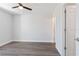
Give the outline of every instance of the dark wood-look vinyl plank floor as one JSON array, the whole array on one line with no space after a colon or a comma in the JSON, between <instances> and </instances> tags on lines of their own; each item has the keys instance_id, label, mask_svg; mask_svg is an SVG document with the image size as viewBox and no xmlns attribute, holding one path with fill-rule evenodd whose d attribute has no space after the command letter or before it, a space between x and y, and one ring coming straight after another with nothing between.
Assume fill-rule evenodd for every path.
<instances>
[{"instance_id":1,"label":"dark wood-look vinyl plank floor","mask_svg":"<svg viewBox=\"0 0 79 59\"><path fill-rule=\"evenodd\" d=\"M51 43L46 43L32 42L12 42L10 43L5 45L1 47L0 48L0 56L60 56L60 55L55 47L55 44Z\"/></svg>"}]
</instances>

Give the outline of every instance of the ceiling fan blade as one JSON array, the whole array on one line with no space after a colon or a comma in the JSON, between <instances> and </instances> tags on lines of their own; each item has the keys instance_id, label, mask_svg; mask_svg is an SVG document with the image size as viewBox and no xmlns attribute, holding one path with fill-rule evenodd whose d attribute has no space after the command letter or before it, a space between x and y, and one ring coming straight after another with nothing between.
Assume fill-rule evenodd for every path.
<instances>
[{"instance_id":1,"label":"ceiling fan blade","mask_svg":"<svg viewBox=\"0 0 79 59\"><path fill-rule=\"evenodd\" d=\"M18 8L20 6L13 6L15 7L11 7L14 8Z\"/></svg>"},{"instance_id":2,"label":"ceiling fan blade","mask_svg":"<svg viewBox=\"0 0 79 59\"><path fill-rule=\"evenodd\" d=\"M33 9L23 6L23 8L30 10L31 10Z\"/></svg>"},{"instance_id":3,"label":"ceiling fan blade","mask_svg":"<svg viewBox=\"0 0 79 59\"><path fill-rule=\"evenodd\" d=\"M24 6L20 3L17 3L21 6Z\"/></svg>"}]
</instances>

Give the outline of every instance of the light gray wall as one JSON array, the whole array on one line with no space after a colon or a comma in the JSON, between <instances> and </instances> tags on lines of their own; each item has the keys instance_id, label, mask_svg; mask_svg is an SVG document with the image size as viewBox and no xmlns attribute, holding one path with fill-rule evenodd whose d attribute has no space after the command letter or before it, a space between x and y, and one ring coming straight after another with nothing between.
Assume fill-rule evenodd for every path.
<instances>
[{"instance_id":1,"label":"light gray wall","mask_svg":"<svg viewBox=\"0 0 79 59\"><path fill-rule=\"evenodd\" d=\"M51 18L48 18L43 16L37 15L39 14L35 15L34 14L32 15L22 15L21 18L21 29L22 39L27 41L40 42L53 42L53 40L51 38Z\"/></svg>"},{"instance_id":2,"label":"light gray wall","mask_svg":"<svg viewBox=\"0 0 79 59\"><path fill-rule=\"evenodd\" d=\"M1 9L0 10L0 46L1 46L11 41L12 39L12 25L13 27L12 22L12 17L13 19L12 15L6 12Z\"/></svg>"},{"instance_id":3,"label":"light gray wall","mask_svg":"<svg viewBox=\"0 0 79 59\"><path fill-rule=\"evenodd\" d=\"M19 40L21 39L21 35L20 37L21 33L21 19L20 15L14 15L13 18L13 39L14 41Z\"/></svg>"},{"instance_id":4,"label":"light gray wall","mask_svg":"<svg viewBox=\"0 0 79 59\"><path fill-rule=\"evenodd\" d=\"M52 35L50 34L52 34L51 29L51 23L52 17L50 18L46 18L48 17L41 16L37 14L38 15L31 14L27 14L25 15L18 15L14 16L14 40L17 41L21 41L34 42L51 42L55 41L52 39Z\"/></svg>"}]
</instances>

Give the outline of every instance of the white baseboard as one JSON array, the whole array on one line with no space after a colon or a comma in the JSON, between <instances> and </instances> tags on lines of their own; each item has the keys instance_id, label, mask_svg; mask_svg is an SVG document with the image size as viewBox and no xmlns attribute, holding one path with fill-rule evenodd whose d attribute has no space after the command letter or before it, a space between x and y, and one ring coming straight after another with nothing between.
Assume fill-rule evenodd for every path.
<instances>
[{"instance_id":1,"label":"white baseboard","mask_svg":"<svg viewBox=\"0 0 79 59\"><path fill-rule=\"evenodd\" d=\"M20 40L15 40L13 41L20 42L42 42L51 43L55 43L55 42L43 41L32 41Z\"/></svg>"},{"instance_id":2,"label":"white baseboard","mask_svg":"<svg viewBox=\"0 0 79 59\"><path fill-rule=\"evenodd\" d=\"M12 40L8 40L10 41L7 41L3 43L0 44L0 47L5 45L11 42L12 42Z\"/></svg>"},{"instance_id":3,"label":"white baseboard","mask_svg":"<svg viewBox=\"0 0 79 59\"><path fill-rule=\"evenodd\" d=\"M56 45L56 48L60 55L62 56L61 52L60 51Z\"/></svg>"},{"instance_id":4,"label":"white baseboard","mask_svg":"<svg viewBox=\"0 0 79 59\"><path fill-rule=\"evenodd\" d=\"M7 41L3 43L0 44L0 47L5 45L9 43L14 41L19 42L41 42L50 43L54 43L54 42L42 41L32 41L20 40L11 40Z\"/></svg>"}]
</instances>

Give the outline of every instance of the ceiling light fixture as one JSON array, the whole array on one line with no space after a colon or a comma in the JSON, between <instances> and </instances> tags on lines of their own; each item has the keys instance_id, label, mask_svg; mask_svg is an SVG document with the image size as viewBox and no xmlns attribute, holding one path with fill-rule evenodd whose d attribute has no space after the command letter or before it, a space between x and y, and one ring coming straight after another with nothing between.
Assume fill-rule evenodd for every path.
<instances>
[{"instance_id":1,"label":"ceiling light fixture","mask_svg":"<svg viewBox=\"0 0 79 59\"><path fill-rule=\"evenodd\" d=\"M18 7L19 9L23 9L23 7L21 6Z\"/></svg>"}]
</instances>

